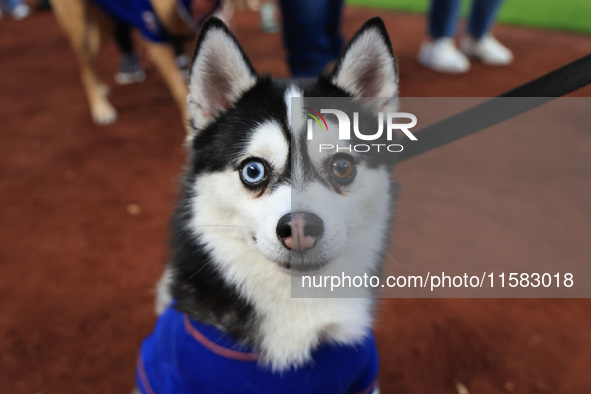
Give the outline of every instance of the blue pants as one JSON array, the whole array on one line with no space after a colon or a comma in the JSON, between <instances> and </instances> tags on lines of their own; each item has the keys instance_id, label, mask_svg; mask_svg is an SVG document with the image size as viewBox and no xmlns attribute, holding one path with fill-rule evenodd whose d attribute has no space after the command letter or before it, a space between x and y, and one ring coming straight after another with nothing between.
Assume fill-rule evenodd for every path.
<instances>
[{"instance_id":1,"label":"blue pants","mask_svg":"<svg viewBox=\"0 0 591 394\"><path fill-rule=\"evenodd\" d=\"M343 0L279 0L283 19L283 40L288 52L288 62L293 77L309 77L319 75L328 63L337 59L340 53L343 41L339 31L340 25Z\"/></svg>"},{"instance_id":2,"label":"blue pants","mask_svg":"<svg viewBox=\"0 0 591 394\"><path fill-rule=\"evenodd\" d=\"M0 8L4 8L5 9L9 12L11 11L17 6L23 3L23 1L21 0L0 0Z\"/></svg>"},{"instance_id":3,"label":"blue pants","mask_svg":"<svg viewBox=\"0 0 591 394\"><path fill-rule=\"evenodd\" d=\"M431 7L429 17L429 35L434 38L449 37L455 37L457 30L461 0L431 0ZM472 6L467 23L467 31L470 36L478 39L483 37L490 29L496 18L498 11L503 0L473 0Z\"/></svg>"}]
</instances>

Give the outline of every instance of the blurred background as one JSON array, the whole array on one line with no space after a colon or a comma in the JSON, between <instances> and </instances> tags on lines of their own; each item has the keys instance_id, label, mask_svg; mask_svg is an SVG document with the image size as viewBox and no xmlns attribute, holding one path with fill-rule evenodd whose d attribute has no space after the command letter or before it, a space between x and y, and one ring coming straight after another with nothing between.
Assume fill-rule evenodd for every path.
<instances>
[{"instance_id":1,"label":"blurred background","mask_svg":"<svg viewBox=\"0 0 591 394\"><path fill-rule=\"evenodd\" d=\"M23 3L31 8L13 14L10 2L4 0L0 32L0 393L127 393L133 386L135 360L140 341L153 329L153 288L167 258L168 221L174 205L178 177L185 159L183 121L164 82L134 31L132 37L145 80L130 84L117 84L113 77L121 71L122 51L112 42L107 42L98 62L98 72L112 90L111 101L120 114L116 123L105 127L93 124L80 80L76 57L51 11L30 0ZM383 393L591 393L591 301L562 299L387 299L380 302L376 331L381 360L380 385ZM514 54L511 64L495 68L472 60L470 71L459 75L440 73L420 64L417 57L428 31L426 0L347 0L343 6L339 27L345 41L369 18L377 15L384 19L400 66L400 93L406 97L488 97L498 95L591 52L591 2L587 0L509 0L500 5L497 24L491 27L494 37ZM424 244L425 229L436 228L450 234L473 214L463 205L480 197L468 187L462 190L462 199L449 199L442 204L443 216L425 214L424 207L437 202L432 188L444 188L451 182L466 184L479 176L478 168L494 168L494 156L475 135L451 151L437 150L399 165L395 173L402 186L397 220L389 253L404 264L411 264L419 249L447 251L443 239L433 238ZM281 31L283 23L279 5L237 1L223 14L259 73L280 77L291 75ZM523 146L509 146L502 154L527 159L530 152ZM571 160L572 151L555 150L553 160ZM589 199L588 185L575 192L576 198ZM588 222L565 231L589 232ZM591 97L590 86L570 96ZM572 144L591 147L589 135ZM461 15L468 15L470 2L463 1ZM463 33L465 22L463 17L457 31ZM488 203L495 204L496 194L492 194Z\"/></svg>"},{"instance_id":2,"label":"blurred background","mask_svg":"<svg viewBox=\"0 0 591 394\"><path fill-rule=\"evenodd\" d=\"M498 17L499 23L538 28L553 29L574 32L591 33L591 25L588 17L591 13L591 4L584 0L568 0L564 1L544 0L509 0L502 4ZM396 11L403 11L418 14L427 12L430 4L429 0L348 0L346 4L362 7L370 7L377 9ZM471 5L470 1L463 1L461 14L466 16Z\"/></svg>"}]
</instances>

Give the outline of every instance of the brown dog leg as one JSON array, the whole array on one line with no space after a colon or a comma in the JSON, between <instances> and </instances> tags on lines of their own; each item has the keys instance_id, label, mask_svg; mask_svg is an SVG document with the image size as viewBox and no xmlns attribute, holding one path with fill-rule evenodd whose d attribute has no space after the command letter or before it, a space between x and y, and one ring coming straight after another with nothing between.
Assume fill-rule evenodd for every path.
<instances>
[{"instance_id":1,"label":"brown dog leg","mask_svg":"<svg viewBox=\"0 0 591 394\"><path fill-rule=\"evenodd\" d=\"M113 123L117 117L117 112L107 99L108 89L100 80L96 72L95 63L101 48L102 40L102 31L106 30L107 19L96 5L88 1L74 0L52 0L53 8L58 21L67 35L78 58L80 67L81 77L89 103L92 117L95 123L103 125Z\"/></svg>"},{"instance_id":2,"label":"brown dog leg","mask_svg":"<svg viewBox=\"0 0 591 394\"><path fill-rule=\"evenodd\" d=\"M188 127L187 101L188 88L176 63L174 51L171 45L167 43L164 44L145 41L146 46L156 67L162 76L179 108L183 119Z\"/></svg>"}]
</instances>

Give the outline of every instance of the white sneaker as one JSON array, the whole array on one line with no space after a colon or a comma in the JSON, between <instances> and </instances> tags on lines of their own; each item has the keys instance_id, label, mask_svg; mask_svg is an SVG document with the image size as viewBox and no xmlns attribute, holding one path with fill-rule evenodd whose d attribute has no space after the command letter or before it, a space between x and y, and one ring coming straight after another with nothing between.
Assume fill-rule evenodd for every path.
<instances>
[{"instance_id":1,"label":"white sneaker","mask_svg":"<svg viewBox=\"0 0 591 394\"><path fill-rule=\"evenodd\" d=\"M138 56L134 53L130 53L126 54L122 54L119 63L119 68L114 78L118 84L123 85L135 83L143 81L145 79L146 75L140 63Z\"/></svg>"},{"instance_id":2,"label":"white sneaker","mask_svg":"<svg viewBox=\"0 0 591 394\"><path fill-rule=\"evenodd\" d=\"M491 35L487 35L480 39L476 39L470 36L465 36L462 40L460 46L462 51L468 56L477 58L487 65L496 66L500 66L509 65L513 60L513 55L511 51L497 40Z\"/></svg>"},{"instance_id":3,"label":"white sneaker","mask_svg":"<svg viewBox=\"0 0 591 394\"><path fill-rule=\"evenodd\" d=\"M29 15L31 11L29 7L25 4L20 4L16 6L10 11L12 18L16 20L20 20L24 19L29 16Z\"/></svg>"},{"instance_id":4,"label":"white sneaker","mask_svg":"<svg viewBox=\"0 0 591 394\"><path fill-rule=\"evenodd\" d=\"M185 54L181 54L176 57L177 68L178 67L182 75L184 80L188 83L189 82L190 66L191 61L187 55Z\"/></svg>"},{"instance_id":5,"label":"white sneaker","mask_svg":"<svg viewBox=\"0 0 591 394\"><path fill-rule=\"evenodd\" d=\"M460 74L468 72L470 68L470 63L467 57L460 51L456 47L452 38L446 37L428 41L424 41L419 51L418 58L419 63L426 67L442 73L456 74Z\"/></svg>"}]
</instances>

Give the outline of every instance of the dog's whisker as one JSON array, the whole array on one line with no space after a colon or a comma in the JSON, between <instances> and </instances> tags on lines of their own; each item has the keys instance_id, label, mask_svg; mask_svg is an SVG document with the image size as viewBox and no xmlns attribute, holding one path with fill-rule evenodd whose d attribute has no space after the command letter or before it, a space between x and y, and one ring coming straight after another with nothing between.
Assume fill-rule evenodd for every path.
<instances>
[{"instance_id":1,"label":"dog's whisker","mask_svg":"<svg viewBox=\"0 0 591 394\"><path fill-rule=\"evenodd\" d=\"M207 261L202 264L199 267L194 273L190 275L187 279L191 279L204 269L206 264L208 264L208 262ZM234 237L219 237L221 238L216 238L216 240L235 240L240 239L242 238ZM229 250L231 252L242 248L242 244L237 246Z\"/></svg>"},{"instance_id":2,"label":"dog's whisker","mask_svg":"<svg viewBox=\"0 0 591 394\"><path fill-rule=\"evenodd\" d=\"M206 224L202 225L196 225L192 226L193 228L210 227L223 227L236 228L247 229L250 227L244 226L229 225L223 224Z\"/></svg>"},{"instance_id":3,"label":"dog's whisker","mask_svg":"<svg viewBox=\"0 0 591 394\"><path fill-rule=\"evenodd\" d=\"M387 219L389 220L382 220L370 221L354 222L347 224L350 225L354 225L369 224L386 223L391 222L392 219Z\"/></svg>"},{"instance_id":4,"label":"dog's whisker","mask_svg":"<svg viewBox=\"0 0 591 394\"><path fill-rule=\"evenodd\" d=\"M384 256L388 259L394 262L398 267L403 268L401 264L399 264L395 258L384 249L382 248L376 248L361 242L356 241L352 240L349 240L349 242L364 246L372 251L378 252Z\"/></svg>"},{"instance_id":5,"label":"dog's whisker","mask_svg":"<svg viewBox=\"0 0 591 394\"><path fill-rule=\"evenodd\" d=\"M348 229L347 232L347 234L357 234L363 232L363 230L359 229ZM385 238L395 242L396 240L396 239L388 235L383 235Z\"/></svg>"},{"instance_id":6,"label":"dog's whisker","mask_svg":"<svg viewBox=\"0 0 591 394\"><path fill-rule=\"evenodd\" d=\"M189 280L195 277L200 272L204 269L206 264L208 264L209 263L205 262L199 267L199 269L197 270L187 278Z\"/></svg>"}]
</instances>

